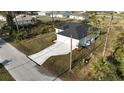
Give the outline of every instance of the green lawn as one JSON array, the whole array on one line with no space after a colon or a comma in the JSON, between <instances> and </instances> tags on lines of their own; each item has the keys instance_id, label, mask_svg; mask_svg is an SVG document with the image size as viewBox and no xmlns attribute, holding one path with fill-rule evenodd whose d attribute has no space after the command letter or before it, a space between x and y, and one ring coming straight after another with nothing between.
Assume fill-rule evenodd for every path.
<instances>
[{"instance_id":1,"label":"green lawn","mask_svg":"<svg viewBox=\"0 0 124 93\"><path fill-rule=\"evenodd\" d=\"M67 55L63 55L50 57L42 66L43 66L49 71L53 74L57 76L58 76L63 73L67 70L69 69L69 54Z\"/></svg>"},{"instance_id":2,"label":"green lawn","mask_svg":"<svg viewBox=\"0 0 124 93\"><path fill-rule=\"evenodd\" d=\"M63 55L53 56L51 57L47 60L46 60L42 66L43 66L49 71L55 75L58 76L69 70L70 63L69 59L70 61L69 57L70 59L70 54L66 54L68 55ZM84 48L79 52L75 50L73 50L72 57L73 58L72 61L72 68L80 68L80 64L82 64L83 66L84 62L83 64L83 59L88 57L88 56L92 50L93 49L93 45L91 46L87 47L89 48Z\"/></svg>"},{"instance_id":3,"label":"green lawn","mask_svg":"<svg viewBox=\"0 0 124 93\"><path fill-rule=\"evenodd\" d=\"M53 41L56 39L56 36L54 32L49 33L43 34L42 34L32 38L23 40L18 42L12 42L12 45L16 47L17 49L21 51L25 54L27 55L31 55L40 51L48 47L54 43Z\"/></svg>"},{"instance_id":4,"label":"green lawn","mask_svg":"<svg viewBox=\"0 0 124 93\"><path fill-rule=\"evenodd\" d=\"M4 67L1 63L0 66L0 81L14 81L13 77L12 77Z\"/></svg>"}]
</instances>

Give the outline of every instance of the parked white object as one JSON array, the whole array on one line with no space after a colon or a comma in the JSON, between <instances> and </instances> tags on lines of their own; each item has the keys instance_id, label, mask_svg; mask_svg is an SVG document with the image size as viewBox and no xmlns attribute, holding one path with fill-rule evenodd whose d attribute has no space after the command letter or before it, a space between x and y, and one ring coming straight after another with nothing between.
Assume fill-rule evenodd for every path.
<instances>
[{"instance_id":1,"label":"parked white object","mask_svg":"<svg viewBox=\"0 0 124 93\"><path fill-rule=\"evenodd\" d=\"M1 15L0 16L0 20L2 21L6 21L6 17L5 17Z\"/></svg>"},{"instance_id":2,"label":"parked white object","mask_svg":"<svg viewBox=\"0 0 124 93\"><path fill-rule=\"evenodd\" d=\"M32 16L23 14L16 16L16 20L14 17L14 21L16 25L17 24L21 26L23 25L27 25L32 24ZM17 21L17 22L16 23L16 21Z\"/></svg>"}]
</instances>

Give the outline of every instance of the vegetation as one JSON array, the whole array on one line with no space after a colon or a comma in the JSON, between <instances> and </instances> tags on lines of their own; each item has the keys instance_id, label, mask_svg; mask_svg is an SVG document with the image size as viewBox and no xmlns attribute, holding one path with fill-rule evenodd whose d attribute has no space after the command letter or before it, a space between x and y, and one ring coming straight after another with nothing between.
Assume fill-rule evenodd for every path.
<instances>
[{"instance_id":1,"label":"vegetation","mask_svg":"<svg viewBox=\"0 0 124 93\"><path fill-rule=\"evenodd\" d=\"M93 63L91 69L89 70L91 70L88 74L84 79L85 80L110 80L108 81L113 80L120 80L120 79L117 74L116 72L117 68L111 63L107 61L103 62L102 60L95 60L97 61Z\"/></svg>"},{"instance_id":2,"label":"vegetation","mask_svg":"<svg viewBox=\"0 0 124 93\"><path fill-rule=\"evenodd\" d=\"M54 32L50 33L47 33L42 35L42 34L35 37L29 39L25 39L18 42L19 43L15 42L12 42L12 45L16 47L16 48L24 53L24 54L29 55L36 53L48 47L54 43L53 41L56 39L56 36Z\"/></svg>"},{"instance_id":3,"label":"vegetation","mask_svg":"<svg viewBox=\"0 0 124 93\"><path fill-rule=\"evenodd\" d=\"M119 14L119 15L114 12L113 13L114 17L113 17L111 22L112 26L111 30L108 34L107 32L110 21L111 16L110 12L102 12L100 13L87 11L89 12L85 12L85 15L89 16L89 20L84 20L83 23L89 24L100 29L101 33L100 38L97 39L96 42L89 47L85 48L79 47L81 48L75 51L73 51L73 69L73 73L68 72L69 66L69 54L66 55L54 56L50 58L42 65L52 73L55 75L59 76L64 80L115 80L124 80L124 35L123 28L124 20L120 19L120 17L124 18L124 14ZM33 25L19 28L19 32L18 30L12 27L13 23L11 16L12 15L6 15L8 16L7 23L9 25L5 25L3 29L4 33L2 36L5 39L12 40L12 44L18 49L27 55L30 55L40 51L41 50L49 46L55 42L53 42L56 38L55 31L54 27L64 24L66 22L77 22L77 21L64 18L54 18L54 23L53 23L51 18L47 16L43 17L39 17L38 20L33 20ZM103 49L105 49L105 54L104 59L106 60L101 60L103 59L102 52L103 54ZM106 37L107 37L107 41L104 46L102 43L106 41ZM88 63L84 63L86 59L89 59ZM119 16L116 19L115 16ZM90 56L92 52L93 56ZM93 29L88 29L91 30Z\"/></svg>"},{"instance_id":4,"label":"vegetation","mask_svg":"<svg viewBox=\"0 0 124 93\"><path fill-rule=\"evenodd\" d=\"M118 69L118 75L122 78L120 79L124 80L124 32L121 32L118 37L116 41L115 42L115 46L113 47L114 49L113 48L114 52L115 57L114 60L116 60L116 63L114 64L118 63L117 67Z\"/></svg>"}]
</instances>

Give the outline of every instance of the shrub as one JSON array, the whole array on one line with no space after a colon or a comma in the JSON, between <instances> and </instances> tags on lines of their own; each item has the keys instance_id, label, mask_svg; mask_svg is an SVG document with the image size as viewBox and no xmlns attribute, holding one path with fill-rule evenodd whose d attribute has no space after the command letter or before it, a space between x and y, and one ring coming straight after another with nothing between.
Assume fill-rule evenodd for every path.
<instances>
[{"instance_id":1,"label":"shrub","mask_svg":"<svg viewBox=\"0 0 124 93\"><path fill-rule=\"evenodd\" d=\"M114 28L116 29L114 30L121 31L123 30L123 27L121 26L115 26Z\"/></svg>"}]
</instances>

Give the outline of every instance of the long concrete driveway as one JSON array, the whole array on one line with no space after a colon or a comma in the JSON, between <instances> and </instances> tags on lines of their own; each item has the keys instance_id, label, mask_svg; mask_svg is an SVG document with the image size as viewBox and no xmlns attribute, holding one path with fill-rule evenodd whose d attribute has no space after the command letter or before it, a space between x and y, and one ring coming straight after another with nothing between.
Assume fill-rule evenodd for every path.
<instances>
[{"instance_id":1,"label":"long concrete driveway","mask_svg":"<svg viewBox=\"0 0 124 93\"><path fill-rule=\"evenodd\" d=\"M43 50L42 50L39 52L35 54L29 56L29 58L30 58L38 64L41 65L49 58L52 56L60 55L64 55L69 53L70 51L70 44L66 44L66 43L60 41L56 41L55 44L54 44L47 48ZM72 47L73 50L75 47Z\"/></svg>"},{"instance_id":2,"label":"long concrete driveway","mask_svg":"<svg viewBox=\"0 0 124 93\"><path fill-rule=\"evenodd\" d=\"M12 76L15 80L24 81L42 81L40 80L49 81L54 80L58 77L52 75L52 74L48 72L45 68L37 65L32 61L25 56L27 55L25 55L19 51L11 45L0 38L0 64L1 62L4 66Z\"/></svg>"}]
</instances>

